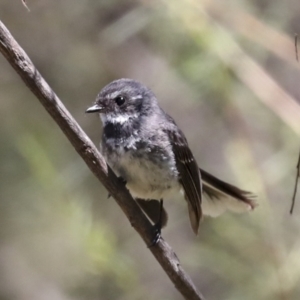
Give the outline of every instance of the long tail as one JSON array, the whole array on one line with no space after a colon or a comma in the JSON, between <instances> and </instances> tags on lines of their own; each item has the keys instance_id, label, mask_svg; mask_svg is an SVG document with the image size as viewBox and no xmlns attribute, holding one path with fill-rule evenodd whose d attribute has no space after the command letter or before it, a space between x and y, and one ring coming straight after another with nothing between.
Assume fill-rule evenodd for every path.
<instances>
[{"instance_id":1,"label":"long tail","mask_svg":"<svg viewBox=\"0 0 300 300\"><path fill-rule=\"evenodd\" d=\"M204 193L206 193L208 197L204 198L202 204L203 213L214 217L219 215L228 210L236 212L244 212L249 211L254 209L257 204L255 200L254 201L255 196L250 192L242 190L215 177L204 170L200 169L201 176L203 184L203 189Z\"/></svg>"}]
</instances>

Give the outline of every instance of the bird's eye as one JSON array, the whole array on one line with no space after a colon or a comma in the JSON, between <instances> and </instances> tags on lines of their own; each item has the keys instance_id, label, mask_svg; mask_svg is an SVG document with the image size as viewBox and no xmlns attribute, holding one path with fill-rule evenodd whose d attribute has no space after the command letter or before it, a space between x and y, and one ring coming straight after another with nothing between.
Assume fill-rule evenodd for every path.
<instances>
[{"instance_id":1,"label":"bird's eye","mask_svg":"<svg viewBox=\"0 0 300 300\"><path fill-rule=\"evenodd\" d=\"M125 97L120 95L121 96L117 96L115 99L116 104L119 106L123 105L125 102L126 98Z\"/></svg>"}]
</instances>

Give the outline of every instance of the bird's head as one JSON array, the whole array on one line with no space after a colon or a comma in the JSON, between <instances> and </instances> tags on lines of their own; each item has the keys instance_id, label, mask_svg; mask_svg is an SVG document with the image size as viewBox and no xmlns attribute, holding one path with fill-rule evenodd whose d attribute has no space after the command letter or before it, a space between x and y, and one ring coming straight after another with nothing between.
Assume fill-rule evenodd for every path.
<instances>
[{"instance_id":1,"label":"bird's head","mask_svg":"<svg viewBox=\"0 0 300 300\"><path fill-rule=\"evenodd\" d=\"M99 113L103 123L124 123L132 119L136 119L143 115L151 113L151 107L156 104L155 96L153 94L149 89L142 84L132 79L118 79L108 84L101 90L96 99L95 104L86 110L86 113Z\"/></svg>"}]
</instances>

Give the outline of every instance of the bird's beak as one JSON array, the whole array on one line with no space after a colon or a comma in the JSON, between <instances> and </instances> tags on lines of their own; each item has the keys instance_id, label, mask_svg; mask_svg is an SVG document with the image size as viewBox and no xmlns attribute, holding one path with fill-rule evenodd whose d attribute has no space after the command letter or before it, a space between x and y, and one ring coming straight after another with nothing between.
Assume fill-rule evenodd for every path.
<instances>
[{"instance_id":1,"label":"bird's beak","mask_svg":"<svg viewBox=\"0 0 300 300\"><path fill-rule=\"evenodd\" d=\"M103 107L102 107L97 104L94 105L88 108L85 112L88 113L94 113L103 111Z\"/></svg>"}]
</instances>

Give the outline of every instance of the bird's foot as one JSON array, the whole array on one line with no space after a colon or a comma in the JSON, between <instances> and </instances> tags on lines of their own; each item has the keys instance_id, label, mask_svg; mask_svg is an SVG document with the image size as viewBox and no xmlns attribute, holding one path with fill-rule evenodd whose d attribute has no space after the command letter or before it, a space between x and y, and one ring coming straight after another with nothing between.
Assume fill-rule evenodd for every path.
<instances>
[{"instance_id":1,"label":"bird's foot","mask_svg":"<svg viewBox=\"0 0 300 300\"><path fill-rule=\"evenodd\" d=\"M147 247L150 248L154 246L158 243L161 238L162 219L163 207L163 201L161 198L160 202L160 206L159 215L158 221L154 224L153 228L154 230L154 239L153 237L151 244Z\"/></svg>"}]
</instances>

